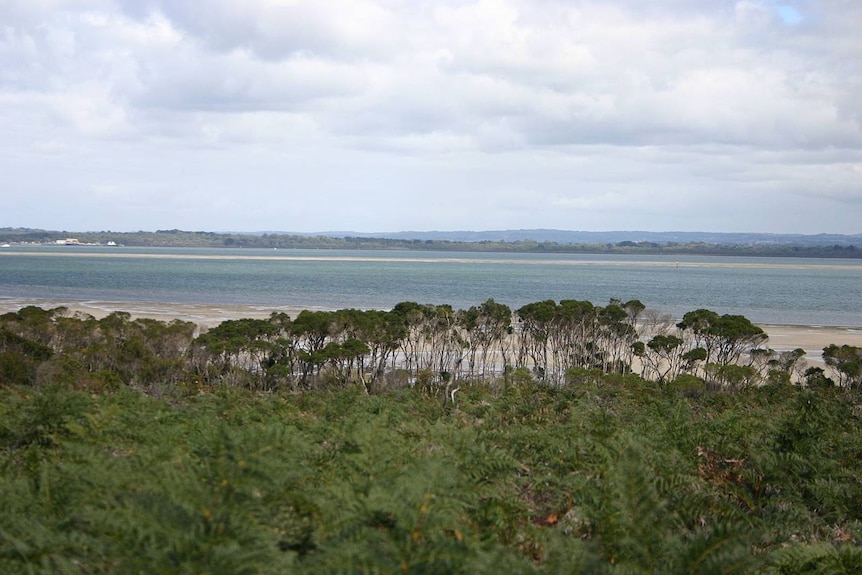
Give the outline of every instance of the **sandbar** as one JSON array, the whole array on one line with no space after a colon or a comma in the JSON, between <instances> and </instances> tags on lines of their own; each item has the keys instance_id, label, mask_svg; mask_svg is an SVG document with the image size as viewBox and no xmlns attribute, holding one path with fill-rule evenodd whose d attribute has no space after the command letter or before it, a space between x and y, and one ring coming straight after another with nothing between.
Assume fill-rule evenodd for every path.
<instances>
[{"instance_id":1,"label":"sandbar","mask_svg":"<svg viewBox=\"0 0 862 575\"><path fill-rule=\"evenodd\" d=\"M862 272L862 265L854 261L837 263L833 259L827 263L802 263L791 260L783 262L757 260L753 258L749 261L679 261L670 256L652 260L628 259L578 259L578 254L571 254L570 258L545 259L525 258L495 258L447 256L436 256L418 257L410 255L382 256L325 254L319 255L292 255L286 250L273 255L247 254L242 253L226 254L155 253L101 252L78 251L75 247L73 251L56 250L36 251L1 251L0 256L23 256L87 258L186 260L228 260L300 262L372 262L404 264L469 264L473 265L578 266L593 267L602 266L629 267L718 268L822 270Z\"/></svg>"}]
</instances>

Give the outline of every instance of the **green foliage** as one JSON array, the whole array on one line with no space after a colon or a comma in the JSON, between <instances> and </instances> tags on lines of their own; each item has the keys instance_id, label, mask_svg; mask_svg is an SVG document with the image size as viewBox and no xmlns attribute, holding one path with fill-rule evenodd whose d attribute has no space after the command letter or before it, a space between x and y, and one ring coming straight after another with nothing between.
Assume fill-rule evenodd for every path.
<instances>
[{"instance_id":1,"label":"green foliage","mask_svg":"<svg viewBox=\"0 0 862 575\"><path fill-rule=\"evenodd\" d=\"M129 388L93 395L55 386L38 389L9 386L0 389L0 568L5 572L153 572L278 573L363 572L461 573L620 572L635 573L853 572L858 568L862 493L859 483L862 429L854 407L860 399L846 390L813 391L793 386L756 388L731 394L679 393L679 389L605 376L594 384L561 387L525 380L497 394L476 388L465 390L454 406L408 389L370 396L359 387L320 392L260 394L234 387L218 387L215 391L151 397Z\"/></svg>"},{"instance_id":2,"label":"green foliage","mask_svg":"<svg viewBox=\"0 0 862 575\"><path fill-rule=\"evenodd\" d=\"M677 324L678 328L684 332L692 332L697 348L705 349L705 357L699 356L691 359L704 359L707 364L713 363L719 366L725 366L737 363L743 354L757 348L768 339L764 331L743 316L727 314L720 316L715 312L705 309L700 309L684 314L682 321Z\"/></svg>"},{"instance_id":3,"label":"green foliage","mask_svg":"<svg viewBox=\"0 0 862 575\"><path fill-rule=\"evenodd\" d=\"M824 348L822 356L826 364L833 369L837 376L839 385L843 387L858 387L862 386L862 348L846 345L839 346L832 344Z\"/></svg>"},{"instance_id":4,"label":"green foliage","mask_svg":"<svg viewBox=\"0 0 862 575\"><path fill-rule=\"evenodd\" d=\"M778 553L768 572L783 575L809 574L814 575L848 575L862 572L862 546L845 544L837 547L829 544L821 543L793 546Z\"/></svg>"},{"instance_id":5,"label":"green foliage","mask_svg":"<svg viewBox=\"0 0 862 575\"><path fill-rule=\"evenodd\" d=\"M812 389L827 389L833 387L835 384L831 378L827 377L824 369L816 366L814 366L805 370L804 375L806 386Z\"/></svg>"},{"instance_id":6,"label":"green foliage","mask_svg":"<svg viewBox=\"0 0 862 575\"><path fill-rule=\"evenodd\" d=\"M706 391L706 385L703 379L690 374L679 374L669 386L670 389L681 395L693 396L694 397L701 395Z\"/></svg>"},{"instance_id":7,"label":"green foliage","mask_svg":"<svg viewBox=\"0 0 862 575\"><path fill-rule=\"evenodd\" d=\"M707 364L706 371L712 381L720 388L732 390L736 390L748 388L753 386L759 382L759 375L754 367L743 365L730 364L726 365L714 364Z\"/></svg>"},{"instance_id":8,"label":"green foliage","mask_svg":"<svg viewBox=\"0 0 862 575\"><path fill-rule=\"evenodd\" d=\"M743 347L734 330L706 333L721 317L704 309L690 317L682 336L654 337L642 347L642 359L653 353L655 382L620 368L631 349L639 303L542 302L517 312L526 328L509 335L510 312L491 300L462 314L446 306L400 303L391 313L345 310L225 322L194 341L191 324L137 320L118 312L101 320L31 307L0 317L0 562L0 572L429 573L738 573L853 572L859 568L858 544L862 541L862 427L859 387L849 382L854 351L828 347L838 387L819 368L807 371L805 385L786 385L799 353L776 357L763 386L753 365L712 362L763 338L743 328ZM484 364L494 354L503 357L500 386ZM688 364L700 363L708 381L684 370ZM542 364L518 362L517 346Z\"/></svg>"}]
</instances>

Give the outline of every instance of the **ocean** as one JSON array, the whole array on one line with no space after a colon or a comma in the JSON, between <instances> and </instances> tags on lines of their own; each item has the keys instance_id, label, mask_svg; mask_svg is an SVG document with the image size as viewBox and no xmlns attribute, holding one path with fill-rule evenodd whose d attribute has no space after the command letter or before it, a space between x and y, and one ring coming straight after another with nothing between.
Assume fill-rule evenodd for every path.
<instances>
[{"instance_id":1,"label":"ocean","mask_svg":"<svg viewBox=\"0 0 862 575\"><path fill-rule=\"evenodd\" d=\"M721 314L741 314L760 324L862 327L862 261L797 258L736 258L713 256L653 256L460 252L147 248L77 246L15 246L0 249L0 300L21 298L82 302L97 301L166 304L242 305L321 309L390 309L400 301L453 305L456 309L467 308L492 298L515 309L525 304L543 300L584 299L603 306L613 297L622 300L639 299L648 307L679 318L687 311L705 307Z\"/></svg>"}]
</instances>

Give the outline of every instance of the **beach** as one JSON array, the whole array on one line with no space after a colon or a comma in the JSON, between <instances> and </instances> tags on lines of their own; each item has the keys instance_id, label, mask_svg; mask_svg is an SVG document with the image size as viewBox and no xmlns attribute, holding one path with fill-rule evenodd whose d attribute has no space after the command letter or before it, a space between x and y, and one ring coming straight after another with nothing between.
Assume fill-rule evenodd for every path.
<instances>
[{"instance_id":1,"label":"beach","mask_svg":"<svg viewBox=\"0 0 862 575\"><path fill-rule=\"evenodd\" d=\"M142 302L80 301L55 299L51 300L35 298L0 298L0 313L14 312L26 306L36 306L45 309L64 307L68 309L70 314L85 314L100 319L115 311L129 312L133 318L149 318L168 322L174 320L190 321L198 325L201 332L226 320L246 318L268 318L273 312L286 313L293 319L304 309L325 310L329 308L313 308L294 306L262 306L226 304L222 305ZM760 324L761 328L769 335L767 346L779 352L801 348L806 351L805 359L812 363L822 363L821 355L823 348L831 344L862 347L862 329L837 327L781 325L770 325Z\"/></svg>"}]
</instances>

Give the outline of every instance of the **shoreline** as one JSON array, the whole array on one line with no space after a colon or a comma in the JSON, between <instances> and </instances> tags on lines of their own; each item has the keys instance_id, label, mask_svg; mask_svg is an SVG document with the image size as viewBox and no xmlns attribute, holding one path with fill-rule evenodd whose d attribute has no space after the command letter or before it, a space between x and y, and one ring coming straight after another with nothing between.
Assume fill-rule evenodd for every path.
<instances>
[{"instance_id":1,"label":"shoreline","mask_svg":"<svg viewBox=\"0 0 862 575\"><path fill-rule=\"evenodd\" d=\"M94 300L89 301L34 298L0 298L0 313L15 312L26 306L36 306L45 309L65 307L73 314L85 314L100 319L116 311L129 312L133 318L145 318L165 321L180 320L194 322L200 331L204 331L224 321L247 318L266 319L274 312L287 313L293 320L302 310L319 311L334 311L334 308L299 306L272 306L237 304L195 304L152 302L125 302ZM758 324L769 336L768 347L780 352L801 348L806 351L805 360L822 364L821 355L823 348L831 344L856 346L862 348L862 328L847 326L789 325L783 324Z\"/></svg>"}]
</instances>

